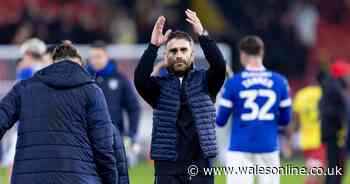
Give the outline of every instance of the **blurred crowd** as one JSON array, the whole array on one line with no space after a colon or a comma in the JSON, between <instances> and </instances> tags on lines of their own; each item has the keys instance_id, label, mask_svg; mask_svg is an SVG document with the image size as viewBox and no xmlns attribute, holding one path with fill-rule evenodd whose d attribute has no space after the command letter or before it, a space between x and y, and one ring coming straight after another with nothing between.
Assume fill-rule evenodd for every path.
<instances>
[{"instance_id":1,"label":"blurred crowd","mask_svg":"<svg viewBox=\"0 0 350 184\"><path fill-rule=\"evenodd\" d=\"M131 43L149 41L144 37L147 37L151 28L151 24L158 15L164 12L169 17L168 23L181 30L178 11L189 6L183 1L148 1L106 0L102 1L92 0L13 0L1 0L0 15L1 13L0 26L1 35L0 43L5 44L13 43L18 44L31 37L37 37L43 40L47 43L56 43L64 39L69 39L76 43L86 44L98 40L102 40L115 43Z\"/></svg>"}]
</instances>

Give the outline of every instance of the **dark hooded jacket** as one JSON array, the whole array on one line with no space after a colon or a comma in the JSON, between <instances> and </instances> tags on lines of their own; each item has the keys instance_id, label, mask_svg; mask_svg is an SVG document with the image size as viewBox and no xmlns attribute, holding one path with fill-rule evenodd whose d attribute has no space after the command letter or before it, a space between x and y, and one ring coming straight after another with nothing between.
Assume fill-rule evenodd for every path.
<instances>
[{"instance_id":1,"label":"dark hooded jacket","mask_svg":"<svg viewBox=\"0 0 350 184\"><path fill-rule=\"evenodd\" d=\"M118 71L117 66L113 60L110 60L105 68L98 71L94 70L92 66L88 64L87 67L87 71L92 75L96 76L96 81L99 86L103 91L106 98L109 110L113 124L117 127L122 135L128 135L134 142L135 140L139 123L140 112L140 108L138 100L135 92L129 80ZM123 112L127 112L128 120L128 128L124 127Z\"/></svg>"},{"instance_id":2,"label":"dark hooded jacket","mask_svg":"<svg viewBox=\"0 0 350 184\"><path fill-rule=\"evenodd\" d=\"M345 88L345 82L341 79L334 79L333 77L325 75L320 81L321 86L322 90L322 96L320 100L319 105L321 124L321 128L322 142L327 142L333 137L339 137L337 138L345 140L345 137L338 136L339 132L345 127L348 119L346 99L343 92ZM345 141L340 141L343 142Z\"/></svg>"},{"instance_id":3,"label":"dark hooded jacket","mask_svg":"<svg viewBox=\"0 0 350 184\"><path fill-rule=\"evenodd\" d=\"M14 166L11 183L16 184L101 184L128 183L127 171L118 172L117 165L121 168L127 168L118 162L125 164L125 157L121 139L112 139L116 136L120 136L117 130L113 127L103 93L86 72L77 64L67 60L59 62L39 71L31 78L17 83L9 93L0 101L0 139L8 129L10 129L17 120L19 121L18 136ZM125 173L121 176L117 174Z\"/></svg>"}]
</instances>

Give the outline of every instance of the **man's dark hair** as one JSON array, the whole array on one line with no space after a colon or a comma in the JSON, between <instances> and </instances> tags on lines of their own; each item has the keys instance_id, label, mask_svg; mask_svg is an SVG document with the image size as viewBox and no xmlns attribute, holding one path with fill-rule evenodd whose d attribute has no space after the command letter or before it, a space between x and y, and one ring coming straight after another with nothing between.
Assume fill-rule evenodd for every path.
<instances>
[{"instance_id":1,"label":"man's dark hair","mask_svg":"<svg viewBox=\"0 0 350 184\"><path fill-rule=\"evenodd\" d=\"M262 56L264 52L264 44L262 40L262 39L257 36L247 36L243 38L242 38L240 42L239 43L239 51L246 53L248 55L258 56L258 55Z\"/></svg>"},{"instance_id":2,"label":"man's dark hair","mask_svg":"<svg viewBox=\"0 0 350 184\"><path fill-rule=\"evenodd\" d=\"M188 41L192 44L193 44L193 40L191 36L187 33L182 31L175 31L170 33L166 42L166 45L170 40L175 39L184 39Z\"/></svg>"},{"instance_id":3,"label":"man's dark hair","mask_svg":"<svg viewBox=\"0 0 350 184\"><path fill-rule=\"evenodd\" d=\"M66 40L62 42L63 43L55 47L54 52L53 50L53 55L52 57L54 61L67 58L80 58L78 59L82 60L82 58L75 47L74 47L70 41Z\"/></svg>"},{"instance_id":4,"label":"man's dark hair","mask_svg":"<svg viewBox=\"0 0 350 184\"><path fill-rule=\"evenodd\" d=\"M96 49L108 50L107 49L107 43L101 40L98 40L96 41L91 44L91 48Z\"/></svg>"}]
</instances>

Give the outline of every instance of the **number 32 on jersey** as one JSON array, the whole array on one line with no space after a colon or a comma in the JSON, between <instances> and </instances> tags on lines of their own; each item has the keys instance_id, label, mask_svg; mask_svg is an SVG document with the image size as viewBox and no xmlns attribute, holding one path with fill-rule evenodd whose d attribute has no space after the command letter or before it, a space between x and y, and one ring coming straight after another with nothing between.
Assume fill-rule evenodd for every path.
<instances>
[{"instance_id":1,"label":"number 32 on jersey","mask_svg":"<svg viewBox=\"0 0 350 184\"><path fill-rule=\"evenodd\" d=\"M271 108L272 108L276 101L276 94L273 90L265 89L260 89L254 90L256 89L252 90L246 90L242 91L239 93L239 97L243 100L244 100L244 108L251 110L249 111L251 112L241 114L241 120L245 121L262 120L274 120L275 116L274 114L269 112ZM263 105L262 103L261 107L256 103L256 99L260 97L267 98L267 100Z\"/></svg>"}]
</instances>

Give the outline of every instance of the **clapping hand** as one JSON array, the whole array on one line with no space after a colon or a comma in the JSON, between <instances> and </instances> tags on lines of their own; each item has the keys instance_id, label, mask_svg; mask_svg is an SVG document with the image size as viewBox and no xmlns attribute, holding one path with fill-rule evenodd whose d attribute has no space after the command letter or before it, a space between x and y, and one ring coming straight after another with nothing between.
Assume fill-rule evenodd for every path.
<instances>
[{"instance_id":1,"label":"clapping hand","mask_svg":"<svg viewBox=\"0 0 350 184\"><path fill-rule=\"evenodd\" d=\"M166 42L170 33L171 33L171 30L166 30L168 31L164 34L163 35L163 30L165 23L166 20L164 16L159 16L154 26L152 33L151 39L151 43L157 46L160 46Z\"/></svg>"},{"instance_id":2,"label":"clapping hand","mask_svg":"<svg viewBox=\"0 0 350 184\"><path fill-rule=\"evenodd\" d=\"M203 34L204 33L204 29L201 22L197 16L196 12L195 12L191 10L188 9L185 11L186 15L186 21L191 24L193 30L196 35L199 36Z\"/></svg>"}]
</instances>

